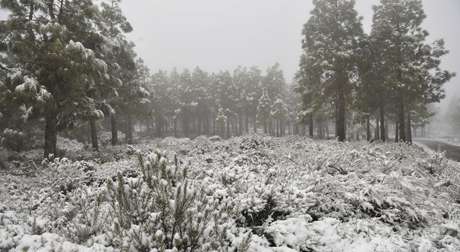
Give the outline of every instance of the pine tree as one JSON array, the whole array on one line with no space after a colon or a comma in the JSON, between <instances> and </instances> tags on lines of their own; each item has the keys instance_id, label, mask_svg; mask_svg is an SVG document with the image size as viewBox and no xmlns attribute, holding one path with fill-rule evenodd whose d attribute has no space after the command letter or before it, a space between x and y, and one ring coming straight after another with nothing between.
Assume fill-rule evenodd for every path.
<instances>
[{"instance_id":1,"label":"pine tree","mask_svg":"<svg viewBox=\"0 0 460 252\"><path fill-rule=\"evenodd\" d=\"M374 8L375 13L372 34L380 56L379 61L384 62L383 70L380 74L385 77L385 84L390 91L392 102L396 105L395 110L397 117L399 139L404 142L411 142L410 115L415 105L420 102L426 104L432 102L437 102L444 97L442 85L453 77L452 73L439 69L440 58L447 53L442 40L438 41L432 46L425 44L428 32L422 29L421 25L426 16L423 9L421 0L381 0L380 4Z\"/></svg>"},{"instance_id":2,"label":"pine tree","mask_svg":"<svg viewBox=\"0 0 460 252\"><path fill-rule=\"evenodd\" d=\"M52 0L46 1L41 0L37 1L21 2L10 0L1 1L1 7L8 9L10 13L8 20L4 21L3 26L7 27L10 38L4 48L13 55L15 67L19 69L23 78L33 79L39 93L46 93L48 98L42 108L46 123L45 128L45 156L56 153L57 132L62 129L74 123L75 115L81 115L82 111L90 109L93 105L87 91L99 83L99 80L105 76L105 65L100 56L95 53L96 48L102 41L95 25L98 14L98 10L91 0L75 1L56 1ZM31 108L37 104L30 104Z\"/></svg>"},{"instance_id":3,"label":"pine tree","mask_svg":"<svg viewBox=\"0 0 460 252\"><path fill-rule=\"evenodd\" d=\"M127 72L134 71L134 60L132 56L129 52L131 44L126 39L126 34L131 32L133 30L131 25L123 14L120 6L121 0L109 0L111 1L101 3L101 12L99 24L100 24L101 34L103 35L106 42L102 48L105 59L108 65L108 74L109 78L107 81L109 86L106 91L104 97L107 102L105 108L105 114L109 115L112 135L111 142L112 145L117 145L119 141L118 138L118 121L117 116L121 111L121 107L122 107L119 88L123 85L123 79L126 83L126 78Z\"/></svg>"},{"instance_id":4,"label":"pine tree","mask_svg":"<svg viewBox=\"0 0 460 252\"><path fill-rule=\"evenodd\" d=\"M346 137L346 111L351 91L352 73L356 71L355 54L359 44L359 40L363 33L362 31L360 19L354 8L355 1L351 0L315 0L313 2L315 7L311 13L311 17L305 25L303 32L304 37L303 44L303 48L310 65L318 66L321 71L321 89L324 96L333 98L336 109L336 135L339 141L344 141Z\"/></svg>"}]
</instances>

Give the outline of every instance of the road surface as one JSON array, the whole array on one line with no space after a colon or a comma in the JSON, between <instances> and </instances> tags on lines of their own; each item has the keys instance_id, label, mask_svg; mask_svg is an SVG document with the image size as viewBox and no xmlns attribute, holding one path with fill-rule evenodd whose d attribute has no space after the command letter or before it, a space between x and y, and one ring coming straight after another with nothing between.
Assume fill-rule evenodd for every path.
<instances>
[{"instance_id":1,"label":"road surface","mask_svg":"<svg viewBox=\"0 0 460 252\"><path fill-rule=\"evenodd\" d=\"M445 151L446 153L446 157L453 160L460 162L460 146L457 146L441 142L435 140L421 139L417 139L414 141L422 144L435 151L441 151L439 152Z\"/></svg>"}]
</instances>

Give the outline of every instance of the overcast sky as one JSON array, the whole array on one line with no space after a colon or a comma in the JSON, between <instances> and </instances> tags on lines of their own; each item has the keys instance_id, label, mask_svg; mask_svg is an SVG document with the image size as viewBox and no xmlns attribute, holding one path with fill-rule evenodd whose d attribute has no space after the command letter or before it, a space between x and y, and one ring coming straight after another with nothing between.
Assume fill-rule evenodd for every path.
<instances>
[{"instance_id":1,"label":"overcast sky","mask_svg":"<svg viewBox=\"0 0 460 252\"><path fill-rule=\"evenodd\" d=\"M296 72L301 51L300 46L302 26L307 20L313 5L311 0L195 0L191 1L181 0L124 0L123 8L135 30L129 37L136 42L138 53L154 71L161 69L168 70L174 67L182 68L199 66L208 71L232 69L239 65L247 66L256 65L264 68L276 62L280 63L289 82ZM460 0L423 0L427 17L424 26L431 34L430 39L444 38L451 53L444 58L444 67L460 74ZM373 14L372 5L377 4L378 0L357 0L356 8L364 20L364 29L369 32ZM446 85L449 96L460 93L459 76Z\"/></svg>"}]
</instances>

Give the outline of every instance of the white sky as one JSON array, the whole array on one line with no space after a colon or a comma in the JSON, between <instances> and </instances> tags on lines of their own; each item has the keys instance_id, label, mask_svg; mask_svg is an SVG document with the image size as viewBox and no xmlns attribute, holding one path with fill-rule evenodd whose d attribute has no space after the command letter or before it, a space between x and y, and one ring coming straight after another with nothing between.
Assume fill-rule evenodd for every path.
<instances>
[{"instance_id":1,"label":"white sky","mask_svg":"<svg viewBox=\"0 0 460 252\"><path fill-rule=\"evenodd\" d=\"M264 68L276 62L280 63L288 80L292 79L296 71L301 51L300 46L302 28L308 17L313 5L311 0L192 0L124 0L122 8L135 29L130 38L136 42L138 53L154 71L159 69L168 70L174 67L193 69L196 65L208 71L232 69L239 65L247 66L256 65ZM424 25L431 35L430 39L444 38L451 53L443 59L445 68L460 74L460 0L423 0L427 17ZM356 8L364 20L364 29L369 32L373 14L372 5L377 4L379 0L356 0ZM460 76L446 85L448 95L460 94L460 88L454 88L459 82Z\"/></svg>"}]
</instances>

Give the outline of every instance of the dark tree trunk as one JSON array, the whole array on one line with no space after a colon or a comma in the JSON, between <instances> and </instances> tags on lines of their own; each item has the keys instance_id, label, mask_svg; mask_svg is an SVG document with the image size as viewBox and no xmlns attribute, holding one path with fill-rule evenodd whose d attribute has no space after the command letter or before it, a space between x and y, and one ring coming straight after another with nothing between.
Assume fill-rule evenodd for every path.
<instances>
[{"instance_id":1,"label":"dark tree trunk","mask_svg":"<svg viewBox=\"0 0 460 252\"><path fill-rule=\"evenodd\" d=\"M45 127L45 140L44 153L44 157L47 158L51 155L52 155L56 156L57 152L57 112L52 109L52 111L48 111L45 117L46 124Z\"/></svg>"},{"instance_id":2,"label":"dark tree trunk","mask_svg":"<svg viewBox=\"0 0 460 252\"><path fill-rule=\"evenodd\" d=\"M380 139L384 142L386 141L385 120L385 111L384 106L385 105L381 104L379 109L380 117Z\"/></svg>"},{"instance_id":3,"label":"dark tree trunk","mask_svg":"<svg viewBox=\"0 0 460 252\"><path fill-rule=\"evenodd\" d=\"M346 107L345 98L345 92L344 88L345 82L345 78L344 73L339 73L339 76L337 80L337 87L336 108L336 131L336 136L338 140L342 142L345 141L346 137L346 130L345 109L346 111L345 105Z\"/></svg>"},{"instance_id":4,"label":"dark tree trunk","mask_svg":"<svg viewBox=\"0 0 460 252\"><path fill-rule=\"evenodd\" d=\"M97 133L96 120L93 118L92 117L89 121L90 127L90 131L92 147L94 151L99 151L98 142Z\"/></svg>"},{"instance_id":5,"label":"dark tree trunk","mask_svg":"<svg viewBox=\"0 0 460 252\"><path fill-rule=\"evenodd\" d=\"M399 126L397 122L395 124L395 142L399 142L400 141L399 136Z\"/></svg>"},{"instance_id":6,"label":"dark tree trunk","mask_svg":"<svg viewBox=\"0 0 460 252\"><path fill-rule=\"evenodd\" d=\"M366 118L366 137L367 141L371 141L371 136L370 121L370 115L367 115Z\"/></svg>"},{"instance_id":7,"label":"dark tree trunk","mask_svg":"<svg viewBox=\"0 0 460 252\"><path fill-rule=\"evenodd\" d=\"M374 140L376 140L380 139L380 130L379 132L380 126L380 122L378 118L376 118L376 126L374 134Z\"/></svg>"},{"instance_id":8,"label":"dark tree trunk","mask_svg":"<svg viewBox=\"0 0 460 252\"><path fill-rule=\"evenodd\" d=\"M313 114L312 114L310 115L309 116L309 135L312 139L314 136L314 123Z\"/></svg>"},{"instance_id":9,"label":"dark tree trunk","mask_svg":"<svg viewBox=\"0 0 460 252\"><path fill-rule=\"evenodd\" d=\"M402 95L400 95L400 101L398 115L399 136L399 140L405 142L407 142L406 131L405 112L405 108L404 101Z\"/></svg>"},{"instance_id":10,"label":"dark tree trunk","mask_svg":"<svg viewBox=\"0 0 460 252\"><path fill-rule=\"evenodd\" d=\"M115 113L110 115L111 127L111 144L114 146L118 144L118 129L116 117Z\"/></svg>"},{"instance_id":11,"label":"dark tree trunk","mask_svg":"<svg viewBox=\"0 0 460 252\"><path fill-rule=\"evenodd\" d=\"M127 117L126 128L126 140L127 144L133 144L133 128L132 115L128 113Z\"/></svg>"}]
</instances>

